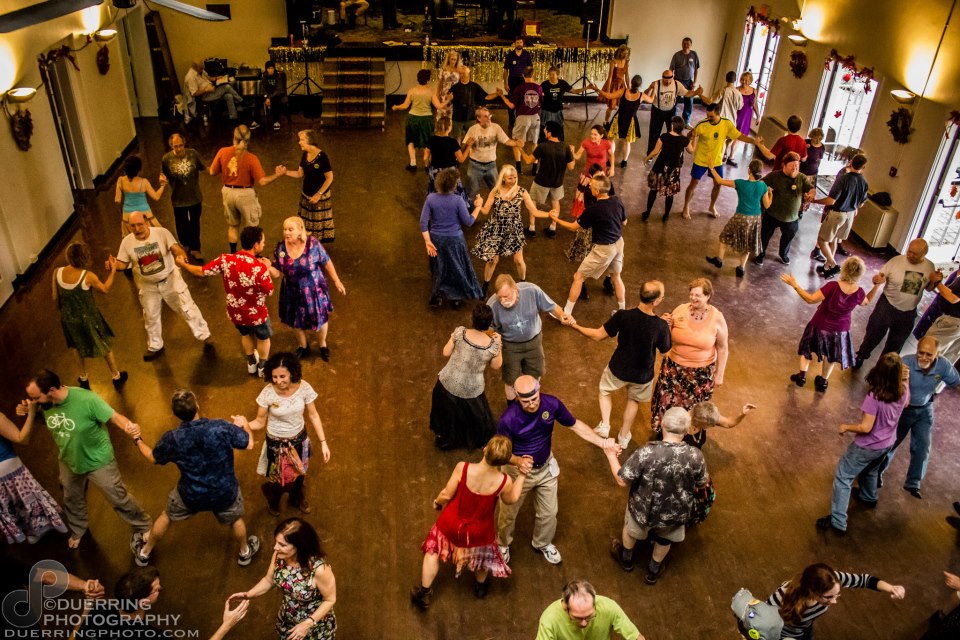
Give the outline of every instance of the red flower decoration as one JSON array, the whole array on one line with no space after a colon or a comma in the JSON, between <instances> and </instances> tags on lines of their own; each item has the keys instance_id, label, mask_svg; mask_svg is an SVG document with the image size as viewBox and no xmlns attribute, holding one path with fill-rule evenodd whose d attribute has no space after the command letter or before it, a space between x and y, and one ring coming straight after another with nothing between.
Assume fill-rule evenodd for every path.
<instances>
[{"instance_id":1,"label":"red flower decoration","mask_svg":"<svg viewBox=\"0 0 960 640\"><path fill-rule=\"evenodd\" d=\"M845 82L850 82L852 78L852 74L851 73L847 73L842 76L842 80Z\"/></svg>"},{"instance_id":2,"label":"red flower decoration","mask_svg":"<svg viewBox=\"0 0 960 640\"><path fill-rule=\"evenodd\" d=\"M842 115L842 111L838 110L837 110L834 115L834 119L835 118L839 119Z\"/></svg>"},{"instance_id":3,"label":"red flower decoration","mask_svg":"<svg viewBox=\"0 0 960 640\"><path fill-rule=\"evenodd\" d=\"M955 184L951 186L950 193L950 197L955 198L956 197L958 192L958 188L956 184Z\"/></svg>"}]
</instances>

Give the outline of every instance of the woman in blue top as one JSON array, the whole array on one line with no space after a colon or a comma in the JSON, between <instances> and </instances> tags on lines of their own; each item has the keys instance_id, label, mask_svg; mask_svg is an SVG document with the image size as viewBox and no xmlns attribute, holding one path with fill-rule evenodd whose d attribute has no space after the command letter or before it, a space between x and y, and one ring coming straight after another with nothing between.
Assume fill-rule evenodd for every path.
<instances>
[{"instance_id":1,"label":"woman in blue top","mask_svg":"<svg viewBox=\"0 0 960 640\"><path fill-rule=\"evenodd\" d=\"M455 192L459 182L459 171L453 166L438 172L435 179L436 192L428 194L423 206L420 221L420 230L424 239L433 279L433 284L430 305L438 308L444 299L449 300L454 308L458 308L464 300L481 298L481 292L461 228L472 226L482 208L478 204L470 214L463 198Z\"/></svg>"},{"instance_id":2,"label":"woman in blue top","mask_svg":"<svg viewBox=\"0 0 960 640\"><path fill-rule=\"evenodd\" d=\"M166 175L160 174L160 188L155 191L149 181L139 175L142 169L142 161L139 157L134 155L126 158L123 163L123 175L118 179L115 194L115 202L122 205L121 239L132 232L128 225L128 220L131 213L140 211L151 226L161 226L156 219L151 210L147 200L147 194L156 202L160 199L167 184Z\"/></svg>"},{"instance_id":3,"label":"woman in blue top","mask_svg":"<svg viewBox=\"0 0 960 640\"><path fill-rule=\"evenodd\" d=\"M716 257L706 257L707 262L718 268L722 268L724 256L728 250L734 253L740 254L740 261L736 269L737 278L745 275L745 265L750 254L758 255L761 251L760 221L761 208L768 208L772 201L772 190L761 179L762 164L760 160L753 160L748 167L749 180L730 180L722 178L716 171L714 167L710 169L715 183L736 189L738 202L735 215L726 223L720 235L718 253Z\"/></svg>"}]
</instances>

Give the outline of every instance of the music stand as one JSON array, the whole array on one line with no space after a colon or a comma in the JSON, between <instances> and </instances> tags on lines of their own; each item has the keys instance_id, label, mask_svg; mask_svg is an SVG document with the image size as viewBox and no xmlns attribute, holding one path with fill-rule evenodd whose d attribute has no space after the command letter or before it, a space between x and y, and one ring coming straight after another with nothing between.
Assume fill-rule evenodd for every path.
<instances>
[{"instance_id":1,"label":"music stand","mask_svg":"<svg viewBox=\"0 0 960 640\"><path fill-rule=\"evenodd\" d=\"M302 42L302 47L304 50L304 78L288 90L288 96L293 96L296 90L304 86L306 97L311 97L314 93L323 94L322 88L310 77L309 66L310 61L307 58L306 51L308 44L308 35L306 21L301 21L303 39ZM311 86L316 88L316 92L312 91Z\"/></svg>"},{"instance_id":2,"label":"music stand","mask_svg":"<svg viewBox=\"0 0 960 640\"><path fill-rule=\"evenodd\" d=\"M572 84L575 88L579 83L581 91L580 95L583 96L589 88L590 81L587 75L587 63L589 59L590 43L591 28L594 21L588 19L585 42L585 55L582 69L584 69L580 77L575 80ZM588 103L584 99L585 117L584 122L588 121L589 113Z\"/></svg>"}]
</instances>

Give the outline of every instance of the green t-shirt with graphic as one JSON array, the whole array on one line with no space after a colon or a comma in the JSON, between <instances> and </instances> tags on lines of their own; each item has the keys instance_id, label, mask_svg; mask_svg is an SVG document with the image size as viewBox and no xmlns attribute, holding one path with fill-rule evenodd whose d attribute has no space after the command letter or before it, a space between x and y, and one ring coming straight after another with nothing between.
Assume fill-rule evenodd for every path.
<instances>
[{"instance_id":1,"label":"green t-shirt with graphic","mask_svg":"<svg viewBox=\"0 0 960 640\"><path fill-rule=\"evenodd\" d=\"M101 468L114 460L114 453L107 428L105 423L115 414L114 410L94 392L76 387L68 387L68 395L63 403L54 405L49 409L43 411L43 418L59 450L59 458L74 474L84 474Z\"/></svg>"}]
</instances>

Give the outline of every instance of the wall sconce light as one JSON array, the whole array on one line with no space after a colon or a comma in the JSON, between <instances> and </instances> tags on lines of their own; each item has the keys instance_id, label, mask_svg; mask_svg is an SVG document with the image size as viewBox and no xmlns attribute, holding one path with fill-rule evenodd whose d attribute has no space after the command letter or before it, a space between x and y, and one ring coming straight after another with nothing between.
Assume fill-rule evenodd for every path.
<instances>
[{"instance_id":1,"label":"wall sconce light","mask_svg":"<svg viewBox=\"0 0 960 640\"><path fill-rule=\"evenodd\" d=\"M32 99L36 94L37 90L32 87L18 87L8 91L4 96L4 100L10 103L17 104L24 103Z\"/></svg>"},{"instance_id":2,"label":"wall sconce light","mask_svg":"<svg viewBox=\"0 0 960 640\"><path fill-rule=\"evenodd\" d=\"M809 39L802 35L798 33L789 35L788 38L793 45L800 47L805 47Z\"/></svg>"},{"instance_id":3,"label":"wall sconce light","mask_svg":"<svg viewBox=\"0 0 960 640\"><path fill-rule=\"evenodd\" d=\"M116 29L103 29L96 31L93 35L94 39L99 42L107 42L113 39L118 33Z\"/></svg>"},{"instance_id":4,"label":"wall sconce light","mask_svg":"<svg viewBox=\"0 0 960 640\"><path fill-rule=\"evenodd\" d=\"M915 94L907 90L895 89L890 92L891 97L899 104L908 105L913 104L916 98Z\"/></svg>"}]
</instances>

